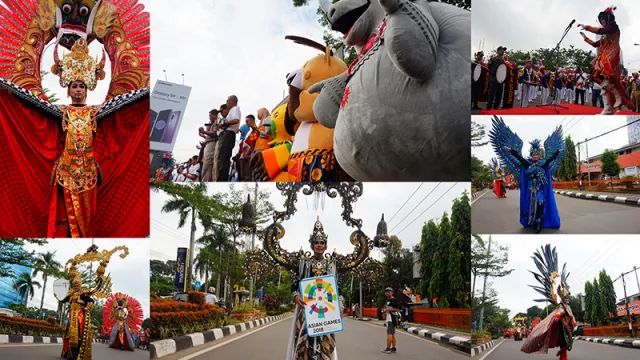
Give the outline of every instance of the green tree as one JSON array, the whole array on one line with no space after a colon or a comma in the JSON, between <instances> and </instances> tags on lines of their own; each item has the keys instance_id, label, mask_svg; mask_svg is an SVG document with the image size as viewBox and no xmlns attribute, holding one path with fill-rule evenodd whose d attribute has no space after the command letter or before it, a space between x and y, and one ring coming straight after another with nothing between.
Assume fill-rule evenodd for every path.
<instances>
[{"instance_id":1,"label":"green tree","mask_svg":"<svg viewBox=\"0 0 640 360\"><path fill-rule=\"evenodd\" d=\"M570 295L569 299L569 303L571 307L572 311L573 314L577 321L582 322L586 321L585 320L585 311L582 310L582 301L584 297L582 294L577 294L576 296L572 296Z\"/></svg>"},{"instance_id":2,"label":"green tree","mask_svg":"<svg viewBox=\"0 0 640 360\"><path fill-rule=\"evenodd\" d=\"M40 309L39 314L42 314L42 311L44 303L44 298L46 291L47 281L50 276L59 277L61 274L61 270L62 266L59 262L55 260L55 255L56 251L52 252L48 251L45 253L38 253L35 259L33 269L33 276L37 276L38 274L42 274L44 284L42 288L43 293L42 294Z\"/></svg>"},{"instance_id":3,"label":"green tree","mask_svg":"<svg viewBox=\"0 0 640 360\"><path fill-rule=\"evenodd\" d=\"M43 245L47 244L47 240L38 238L0 238L0 278L5 277L13 277L17 274L13 274L10 270L10 265L16 265L31 266L33 260L34 252L29 253L22 248L27 244Z\"/></svg>"},{"instance_id":4,"label":"green tree","mask_svg":"<svg viewBox=\"0 0 640 360\"><path fill-rule=\"evenodd\" d=\"M607 274L605 269L602 269L599 274L599 282L602 296L601 300L603 304L604 312L610 324L610 320L609 313L616 317L617 313L617 299L616 294L611 277Z\"/></svg>"},{"instance_id":5,"label":"green tree","mask_svg":"<svg viewBox=\"0 0 640 360\"><path fill-rule=\"evenodd\" d=\"M565 148L564 155L558 168L555 175L564 181L571 181L577 178L577 158L576 154L575 145L573 141L569 135L565 139Z\"/></svg>"},{"instance_id":6,"label":"green tree","mask_svg":"<svg viewBox=\"0 0 640 360\"><path fill-rule=\"evenodd\" d=\"M509 245L504 245L492 240L490 252L486 242L481 236L474 234L472 238L472 253L470 263L470 272L472 275L472 297L475 296L476 280L478 276L485 276L488 278L498 278L506 276L513 272L513 269L506 269L508 262Z\"/></svg>"},{"instance_id":7,"label":"green tree","mask_svg":"<svg viewBox=\"0 0 640 360\"><path fill-rule=\"evenodd\" d=\"M529 308L528 307L526 314L526 315L528 318L533 320L534 318L538 316L541 310L538 306L533 306Z\"/></svg>"},{"instance_id":8,"label":"green tree","mask_svg":"<svg viewBox=\"0 0 640 360\"><path fill-rule=\"evenodd\" d=\"M604 307L602 303L603 297L601 297L599 283L597 279L593 279L593 291L591 295L591 313L590 317L592 321L598 326L602 325L605 318L604 313L605 312Z\"/></svg>"},{"instance_id":9,"label":"green tree","mask_svg":"<svg viewBox=\"0 0 640 360\"><path fill-rule=\"evenodd\" d=\"M431 298L437 297L439 300L439 306L444 308L449 307L449 300L451 293L450 285L448 280L447 267L449 260L449 247L452 236L452 232L451 225L448 214L444 212L439 225L438 242L437 250L434 256L433 263L433 276L428 290Z\"/></svg>"},{"instance_id":10,"label":"green tree","mask_svg":"<svg viewBox=\"0 0 640 360\"><path fill-rule=\"evenodd\" d=\"M13 289L16 290L21 297L24 297L24 305L26 306L29 299L33 299L35 291L34 287L42 288L40 283L33 280L32 276L29 273L25 272L21 274L14 280Z\"/></svg>"},{"instance_id":11,"label":"green tree","mask_svg":"<svg viewBox=\"0 0 640 360\"><path fill-rule=\"evenodd\" d=\"M438 240L438 225L431 219L423 225L422 232L422 236L420 246L420 259L421 265L420 269L421 275L421 285L422 291L425 297L427 296L433 274L433 260L435 252L437 248ZM428 302L430 307L432 302Z\"/></svg>"},{"instance_id":12,"label":"green tree","mask_svg":"<svg viewBox=\"0 0 640 360\"><path fill-rule=\"evenodd\" d=\"M483 162L474 155L472 155L471 162L471 182L478 190L483 189L486 185L492 181L490 170Z\"/></svg>"},{"instance_id":13,"label":"green tree","mask_svg":"<svg viewBox=\"0 0 640 360\"><path fill-rule=\"evenodd\" d=\"M451 284L452 298L456 300L452 307L469 307L469 290L471 287L471 269L470 265L471 259L471 207L466 189L460 198L455 199L453 202L451 219L452 237L451 243L449 249L449 261L448 265L449 275L449 280Z\"/></svg>"},{"instance_id":14,"label":"green tree","mask_svg":"<svg viewBox=\"0 0 640 360\"><path fill-rule=\"evenodd\" d=\"M585 309L584 320L590 323L594 323L595 322L592 316L592 301L591 301L593 294L593 286L590 281L587 280L585 283L584 290L584 295Z\"/></svg>"},{"instance_id":15,"label":"green tree","mask_svg":"<svg viewBox=\"0 0 640 360\"><path fill-rule=\"evenodd\" d=\"M45 96L49 99L50 103L54 104L58 102L59 100L56 93L53 93L50 89L46 88L45 88L43 90ZM47 71L41 70L41 78L45 78L44 77L49 74L49 72Z\"/></svg>"},{"instance_id":16,"label":"green tree","mask_svg":"<svg viewBox=\"0 0 640 360\"><path fill-rule=\"evenodd\" d=\"M611 149L605 149L602 155L600 160L602 164L601 170L603 174L605 174L611 177L615 177L619 176L621 168L620 164L617 162L619 155Z\"/></svg>"},{"instance_id":17,"label":"green tree","mask_svg":"<svg viewBox=\"0 0 640 360\"><path fill-rule=\"evenodd\" d=\"M572 45L567 48L542 48L535 50L530 49L528 50L513 49L505 52L510 61L514 62L520 65L524 65L525 60L532 60L532 63L537 65L541 61L545 67L553 72L557 68L574 68L581 67L585 72L590 72L591 68L591 62L595 56L592 52L576 48Z\"/></svg>"},{"instance_id":18,"label":"green tree","mask_svg":"<svg viewBox=\"0 0 640 360\"><path fill-rule=\"evenodd\" d=\"M150 267L152 274L152 276L172 276L175 272L175 267L169 266L171 265L166 262L164 262L160 260L152 259L150 261Z\"/></svg>"}]
</instances>

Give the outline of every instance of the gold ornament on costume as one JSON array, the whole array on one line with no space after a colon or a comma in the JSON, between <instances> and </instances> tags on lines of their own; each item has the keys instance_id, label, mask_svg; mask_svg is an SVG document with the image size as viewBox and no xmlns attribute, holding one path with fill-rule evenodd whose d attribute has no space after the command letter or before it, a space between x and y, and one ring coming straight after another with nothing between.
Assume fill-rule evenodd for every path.
<instances>
[{"instance_id":1,"label":"gold ornament on costume","mask_svg":"<svg viewBox=\"0 0 640 360\"><path fill-rule=\"evenodd\" d=\"M94 90L97 85L97 81L105 79L104 65L105 67L105 54L103 49L102 60L98 63L97 59L92 58L89 54L88 44L86 40L80 38L75 43L72 48L70 53L63 56L62 60L59 59L58 50L58 45L55 46L54 55L55 62L51 69L52 73L60 77L60 85L65 88L69 86L75 81L81 81L86 85L88 90Z\"/></svg>"},{"instance_id":2,"label":"gold ornament on costume","mask_svg":"<svg viewBox=\"0 0 640 360\"><path fill-rule=\"evenodd\" d=\"M121 251L120 257L124 259L129 253L127 246L118 246L110 250L97 251L97 247L92 246L85 254L78 254L71 259L69 259L65 265L65 272L73 285L78 283L81 285L81 280L77 270L77 266L83 263L87 263L100 262L96 272L97 277L95 288L82 288L78 292L72 286L69 291L68 295L77 294L89 294L94 297L101 298L106 298L110 296L112 283L109 275L105 276L105 271L110 259L116 252Z\"/></svg>"}]
</instances>

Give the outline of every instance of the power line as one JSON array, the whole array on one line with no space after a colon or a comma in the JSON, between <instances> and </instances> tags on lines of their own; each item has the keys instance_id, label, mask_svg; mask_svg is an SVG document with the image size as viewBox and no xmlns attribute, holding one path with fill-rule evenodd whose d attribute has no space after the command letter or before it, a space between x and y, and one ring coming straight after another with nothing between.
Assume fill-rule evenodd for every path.
<instances>
[{"instance_id":1,"label":"power line","mask_svg":"<svg viewBox=\"0 0 640 360\"><path fill-rule=\"evenodd\" d=\"M457 182L456 182L444 193L433 203L426 209L421 213L412 221L400 231L395 235L398 235L409 226L419 218L434 205L445 195L454 187L457 185Z\"/></svg>"},{"instance_id":2,"label":"power line","mask_svg":"<svg viewBox=\"0 0 640 360\"><path fill-rule=\"evenodd\" d=\"M431 193L437 189L441 184L441 182L439 182L420 202L397 224L392 228L389 232L393 231L393 229L397 228L417 207L429 197Z\"/></svg>"},{"instance_id":3,"label":"power line","mask_svg":"<svg viewBox=\"0 0 640 360\"><path fill-rule=\"evenodd\" d=\"M640 122L640 119L638 119L624 125L611 130L601 134L589 139L587 139L584 141L582 143L593 140L608 134L612 132L616 131L625 127L627 127L635 123ZM581 142L577 143L580 144L580 143Z\"/></svg>"},{"instance_id":4,"label":"power line","mask_svg":"<svg viewBox=\"0 0 640 360\"><path fill-rule=\"evenodd\" d=\"M405 202L392 217L388 222L388 223L392 223L391 222L395 217L402 209L407 203L415 194L420 188L424 183L425 182L423 182L419 184L419 185L413 193L409 196Z\"/></svg>"},{"instance_id":5,"label":"power line","mask_svg":"<svg viewBox=\"0 0 640 360\"><path fill-rule=\"evenodd\" d=\"M576 125L577 124L585 118L583 117L582 117L565 131L567 132L565 133L568 133L570 129Z\"/></svg>"}]
</instances>

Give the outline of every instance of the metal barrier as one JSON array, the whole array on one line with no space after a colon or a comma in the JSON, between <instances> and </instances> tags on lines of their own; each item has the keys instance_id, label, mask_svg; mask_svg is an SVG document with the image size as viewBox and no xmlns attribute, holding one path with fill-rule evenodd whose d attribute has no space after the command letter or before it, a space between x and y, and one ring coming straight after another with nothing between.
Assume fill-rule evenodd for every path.
<instances>
[{"instance_id":1,"label":"metal barrier","mask_svg":"<svg viewBox=\"0 0 640 360\"><path fill-rule=\"evenodd\" d=\"M583 328L584 336L629 336L629 327L626 323L625 325L607 326L593 327ZM633 324L633 327L636 333L640 332L640 324Z\"/></svg>"},{"instance_id":2,"label":"metal barrier","mask_svg":"<svg viewBox=\"0 0 640 360\"><path fill-rule=\"evenodd\" d=\"M601 191L624 192L636 192L640 193L640 178L624 178L622 179L596 180L589 181L585 180L582 181L582 191ZM578 191L580 188L578 181L570 181L566 182L553 182L553 189L572 189Z\"/></svg>"},{"instance_id":3,"label":"metal barrier","mask_svg":"<svg viewBox=\"0 0 640 360\"><path fill-rule=\"evenodd\" d=\"M413 308L413 322L428 325L433 325L445 327L464 329L471 329L471 309L458 309ZM363 316L377 318L377 308L364 308Z\"/></svg>"}]
</instances>

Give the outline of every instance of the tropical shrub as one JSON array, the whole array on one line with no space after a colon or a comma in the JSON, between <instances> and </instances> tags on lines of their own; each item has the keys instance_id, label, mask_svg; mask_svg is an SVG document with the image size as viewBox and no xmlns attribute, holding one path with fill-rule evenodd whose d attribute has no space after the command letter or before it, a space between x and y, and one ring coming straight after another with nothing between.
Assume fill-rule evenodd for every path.
<instances>
[{"instance_id":1,"label":"tropical shrub","mask_svg":"<svg viewBox=\"0 0 640 360\"><path fill-rule=\"evenodd\" d=\"M190 291L187 293L188 301L188 302L194 304L201 305L205 304L206 300L205 299L205 294L201 292L194 291Z\"/></svg>"},{"instance_id":2,"label":"tropical shrub","mask_svg":"<svg viewBox=\"0 0 640 360\"><path fill-rule=\"evenodd\" d=\"M47 321L28 319L20 317L10 317L0 313L0 334L36 336L64 336L64 328L55 324L55 320L53 325Z\"/></svg>"},{"instance_id":3,"label":"tropical shrub","mask_svg":"<svg viewBox=\"0 0 640 360\"><path fill-rule=\"evenodd\" d=\"M152 299L150 304L151 316L151 338L159 340L184 335L195 332L199 332L224 326L227 321L224 310L217 305L207 304L196 304L188 302L171 301ZM196 295L193 296L194 301L198 302L199 297Z\"/></svg>"},{"instance_id":4,"label":"tropical shrub","mask_svg":"<svg viewBox=\"0 0 640 360\"><path fill-rule=\"evenodd\" d=\"M279 308L280 306L280 302L276 296L270 294L266 294L263 299L263 303L266 308L267 311L271 310L275 310Z\"/></svg>"}]
</instances>

